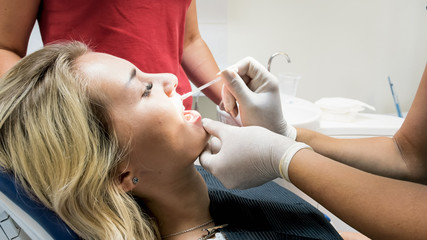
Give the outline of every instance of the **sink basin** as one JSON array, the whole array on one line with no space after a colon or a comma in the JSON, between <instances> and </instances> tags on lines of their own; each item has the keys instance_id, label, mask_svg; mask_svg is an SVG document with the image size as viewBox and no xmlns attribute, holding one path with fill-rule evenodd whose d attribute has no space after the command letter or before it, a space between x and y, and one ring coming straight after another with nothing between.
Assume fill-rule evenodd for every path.
<instances>
[{"instance_id":1,"label":"sink basin","mask_svg":"<svg viewBox=\"0 0 427 240\"><path fill-rule=\"evenodd\" d=\"M294 98L290 101L284 101L282 104L282 110L285 118L288 123L295 127L310 129L315 131L319 130L320 126L321 110L318 106L313 103L303 99L299 98Z\"/></svg>"},{"instance_id":2,"label":"sink basin","mask_svg":"<svg viewBox=\"0 0 427 240\"><path fill-rule=\"evenodd\" d=\"M320 126L320 122L321 112L320 108L313 103L303 99L297 98L293 98L292 101L283 101L282 108L283 113L285 118L288 123L295 127L307 128L315 131L319 130ZM217 112L218 120L225 123L230 125L241 126L240 115L236 118L231 117L227 112L220 110L219 106L217 106Z\"/></svg>"}]
</instances>

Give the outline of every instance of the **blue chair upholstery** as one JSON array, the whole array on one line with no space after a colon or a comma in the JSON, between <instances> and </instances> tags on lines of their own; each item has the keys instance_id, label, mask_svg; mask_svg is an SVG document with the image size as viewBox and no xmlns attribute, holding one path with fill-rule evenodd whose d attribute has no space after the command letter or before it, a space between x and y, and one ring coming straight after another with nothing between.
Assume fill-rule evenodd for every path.
<instances>
[{"instance_id":1,"label":"blue chair upholstery","mask_svg":"<svg viewBox=\"0 0 427 240\"><path fill-rule=\"evenodd\" d=\"M40 203L32 199L27 195L22 186L15 182L15 178L12 174L5 172L0 168L0 192L4 194L11 201L25 212L36 222L54 239L61 239L68 240L79 239L76 233L71 230L57 215L57 214L50 210ZM16 219L14 219L16 223L21 222ZM25 228L21 226L25 232Z\"/></svg>"}]
</instances>

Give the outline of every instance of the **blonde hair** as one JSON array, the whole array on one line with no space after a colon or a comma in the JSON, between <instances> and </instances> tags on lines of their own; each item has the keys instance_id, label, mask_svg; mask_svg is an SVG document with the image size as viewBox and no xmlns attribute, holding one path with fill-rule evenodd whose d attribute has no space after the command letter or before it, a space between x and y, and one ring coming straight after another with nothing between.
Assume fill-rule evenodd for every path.
<instances>
[{"instance_id":1,"label":"blonde hair","mask_svg":"<svg viewBox=\"0 0 427 240\"><path fill-rule=\"evenodd\" d=\"M122 190L119 186L116 169L123 152L119 146L102 102L91 99L85 87L84 75L79 72L75 62L76 58L90 51L85 44L77 42L51 44L22 59L7 73L0 78L0 166L7 171L13 172L21 184L32 194L46 206L54 211L83 239L159 239L158 233L154 226L138 206L133 198Z\"/></svg>"}]
</instances>

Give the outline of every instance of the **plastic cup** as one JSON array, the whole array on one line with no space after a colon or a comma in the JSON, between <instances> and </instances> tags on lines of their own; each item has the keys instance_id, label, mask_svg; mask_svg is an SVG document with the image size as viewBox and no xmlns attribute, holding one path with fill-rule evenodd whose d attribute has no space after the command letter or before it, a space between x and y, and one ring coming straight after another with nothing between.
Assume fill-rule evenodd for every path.
<instances>
[{"instance_id":1,"label":"plastic cup","mask_svg":"<svg viewBox=\"0 0 427 240\"><path fill-rule=\"evenodd\" d=\"M279 73L278 75L279 85L279 89L282 100L283 101L288 102L292 102L296 95L299 80L301 79L301 75L294 73Z\"/></svg>"}]
</instances>

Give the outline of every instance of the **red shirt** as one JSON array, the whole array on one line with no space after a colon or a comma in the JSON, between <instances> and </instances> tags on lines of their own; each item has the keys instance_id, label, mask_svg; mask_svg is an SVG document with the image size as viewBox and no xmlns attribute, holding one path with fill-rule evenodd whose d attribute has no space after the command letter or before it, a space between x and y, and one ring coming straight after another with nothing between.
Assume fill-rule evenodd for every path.
<instances>
[{"instance_id":1,"label":"red shirt","mask_svg":"<svg viewBox=\"0 0 427 240\"><path fill-rule=\"evenodd\" d=\"M144 72L151 73L173 73L178 77L179 83L176 91L181 94L191 91L191 85L181 65L182 58L186 13L192 0L69 0L42 0L38 18L41 34L44 44L62 40L77 40L88 44L94 51L107 53L128 60ZM191 109L192 98L187 98L184 104L187 109Z\"/></svg>"}]
</instances>

